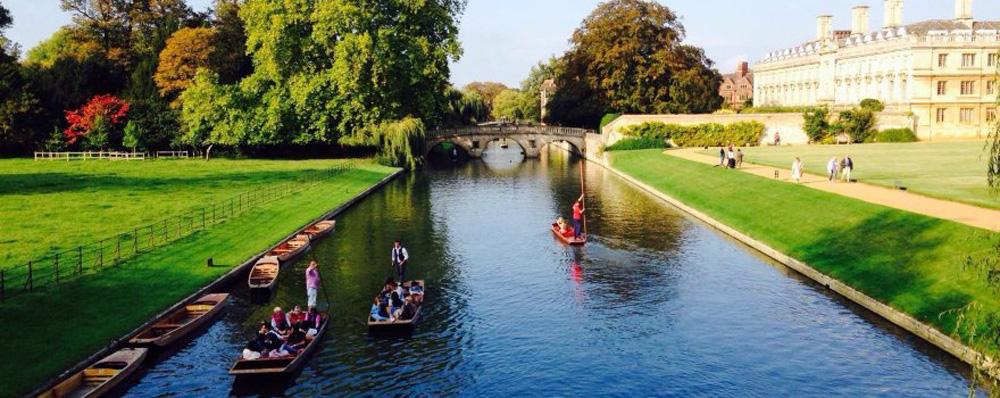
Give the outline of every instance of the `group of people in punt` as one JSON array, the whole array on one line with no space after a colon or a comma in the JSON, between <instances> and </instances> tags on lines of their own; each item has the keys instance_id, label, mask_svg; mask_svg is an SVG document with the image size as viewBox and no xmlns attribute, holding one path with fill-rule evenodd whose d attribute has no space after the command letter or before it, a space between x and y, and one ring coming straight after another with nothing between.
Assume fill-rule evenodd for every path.
<instances>
[{"instance_id":1,"label":"group of people in punt","mask_svg":"<svg viewBox=\"0 0 1000 398\"><path fill-rule=\"evenodd\" d=\"M242 358L249 360L264 358L277 358L297 355L310 341L316 337L323 320L321 315L314 306L310 306L307 311L303 311L300 306L296 305L291 312L286 313L279 307L275 307L270 320L261 322L256 335L249 341L244 349Z\"/></svg>"},{"instance_id":2,"label":"group of people in punt","mask_svg":"<svg viewBox=\"0 0 1000 398\"><path fill-rule=\"evenodd\" d=\"M374 297L370 313L371 320L378 322L391 322L412 320L416 315L418 306L422 303L424 291L423 287L418 281L412 281L408 287L398 283L391 277L385 281L382 291Z\"/></svg>"}]
</instances>

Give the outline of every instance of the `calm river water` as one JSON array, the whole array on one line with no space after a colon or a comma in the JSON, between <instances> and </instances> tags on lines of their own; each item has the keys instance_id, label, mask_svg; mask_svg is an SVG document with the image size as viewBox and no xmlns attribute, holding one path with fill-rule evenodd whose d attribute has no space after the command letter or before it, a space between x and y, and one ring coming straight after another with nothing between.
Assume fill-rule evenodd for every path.
<instances>
[{"instance_id":1,"label":"calm river water","mask_svg":"<svg viewBox=\"0 0 1000 398\"><path fill-rule=\"evenodd\" d=\"M183 348L165 355L126 390L128 397L259 395L322 396L956 396L966 394L967 369L956 360L629 185L594 165L586 167L591 243L582 249L566 248L554 240L547 225L580 194L579 161L555 150L541 160L521 161L509 154L491 153L486 161L436 167L401 178L339 217L336 231L281 276L279 292L269 305L250 305L245 288L237 288L224 316ZM308 259L318 259L326 284L319 301L332 301L333 321L321 348L293 380L269 383L237 383L226 373L257 321L265 319L274 305L287 306L305 302L302 272ZM377 339L369 337L364 322L373 295L390 272L389 249L394 238L402 239L412 258L408 274L429 281L423 322L411 338Z\"/></svg>"}]
</instances>

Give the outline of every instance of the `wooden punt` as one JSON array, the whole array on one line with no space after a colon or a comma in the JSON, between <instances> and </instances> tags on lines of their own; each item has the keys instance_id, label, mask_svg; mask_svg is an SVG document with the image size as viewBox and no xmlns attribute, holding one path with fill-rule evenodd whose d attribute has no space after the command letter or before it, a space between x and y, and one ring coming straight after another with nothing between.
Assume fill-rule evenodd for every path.
<instances>
[{"instance_id":1,"label":"wooden punt","mask_svg":"<svg viewBox=\"0 0 1000 398\"><path fill-rule=\"evenodd\" d=\"M282 243L266 254L266 256L272 256L277 257L280 262L286 262L304 252L310 245L310 239L308 235L304 234L300 234Z\"/></svg>"},{"instance_id":2,"label":"wooden punt","mask_svg":"<svg viewBox=\"0 0 1000 398\"><path fill-rule=\"evenodd\" d=\"M554 223L551 226L552 231L559 240L565 244L572 245L583 245L587 243L587 235L583 234L578 238L571 236L568 237L563 235L559 229L558 224Z\"/></svg>"},{"instance_id":3,"label":"wooden punt","mask_svg":"<svg viewBox=\"0 0 1000 398\"><path fill-rule=\"evenodd\" d=\"M89 397L98 397L102 396L126 379L138 369L148 352L148 348L124 348L104 358L74 375L47 391L39 395L37 398Z\"/></svg>"},{"instance_id":4,"label":"wooden punt","mask_svg":"<svg viewBox=\"0 0 1000 398\"><path fill-rule=\"evenodd\" d=\"M248 283L251 293L263 291L269 292L274 289L278 275L280 270L278 257L272 256L264 256L258 260L251 270L248 280Z\"/></svg>"},{"instance_id":5,"label":"wooden punt","mask_svg":"<svg viewBox=\"0 0 1000 398\"><path fill-rule=\"evenodd\" d=\"M163 348L193 331L213 318L221 312L229 295L224 293L205 294L197 300L176 310L132 338L129 342L134 345L151 345Z\"/></svg>"},{"instance_id":6,"label":"wooden punt","mask_svg":"<svg viewBox=\"0 0 1000 398\"><path fill-rule=\"evenodd\" d=\"M315 241L320 238L330 233L335 227L336 221L334 220L324 220L316 223L306 228L303 232L304 234L308 235L311 241Z\"/></svg>"},{"instance_id":7,"label":"wooden punt","mask_svg":"<svg viewBox=\"0 0 1000 398\"><path fill-rule=\"evenodd\" d=\"M324 313L322 316L322 323L315 337L297 355L277 358L262 358L249 360L247 359L237 358L229 373L238 377L245 377L255 375L259 376L289 374L296 372L304 365L310 355L320 347L320 341L324 335L329 323L329 315Z\"/></svg>"},{"instance_id":8,"label":"wooden punt","mask_svg":"<svg viewBox=\"0 0 1000 398\"><path fill-rule=\"evenodd\" d=\"M417 324L421 321L421 309L424 300L417 307L414 317L408 320L382 321L374 321L369 314L367 321L370 333L412 332ZM424 298L426 301L427 286L424 280L415 280L424 288ZM403 282L403 286L409 288L413 281Z\"/></svg>"}]
</instances>

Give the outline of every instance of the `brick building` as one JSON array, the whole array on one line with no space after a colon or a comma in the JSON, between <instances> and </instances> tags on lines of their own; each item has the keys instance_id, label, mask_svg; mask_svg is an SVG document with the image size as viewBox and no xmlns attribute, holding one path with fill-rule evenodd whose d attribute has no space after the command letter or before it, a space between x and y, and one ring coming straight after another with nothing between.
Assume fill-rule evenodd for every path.
<instances>
[{"instance_id":1,"label":"brick building","mask_svg":"<svg viewBox=\"0 0 1000 398\"><path fill-rule=\"evenodd\" d=\"M740 109L746 101L752 99L753 95L753 74L749 70L749 64L746 62L742 62L738 65L735 73L727 74L723 75L723 80L719 89L719 95L724 98L724 107L732 109Z\"/></svg>"}]
</instances>

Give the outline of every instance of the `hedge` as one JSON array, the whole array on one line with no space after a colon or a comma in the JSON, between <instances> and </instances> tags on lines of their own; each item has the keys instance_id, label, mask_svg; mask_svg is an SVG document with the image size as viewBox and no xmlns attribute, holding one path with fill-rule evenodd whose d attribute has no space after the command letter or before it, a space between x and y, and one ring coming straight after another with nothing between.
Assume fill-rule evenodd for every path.
<instances>
[{"instance_id":1,"label":"hedge","mask_svg":"<svg viewBox=\"0 0 1000 398\"><path fill-rule=\"evenodd\" d=\"M669 146L664 139L650 138L627 138L618 141L614 144L604 148L605 151L619 151L638 150L645 149L666 148Z\"/></svg>"},{"instance_id":2,"label":"hedge","mask_svg":"<svg viewBox=\"0 0 1000 398\"><path fill-rule=\"evenodd\" d=\"M897 143L916 142L919 140L911 128L895 128L893 129L888 129L880 131L868 137L866 142L889 143Z\"/></svg>"},{"instance_id":3,"label":"hedge","mask_svg":"<svg viewBox=\"0 0 1000 398\"><path fill-rule=\"evenodd\" d=\"M748 121L724 125L716 123L709 123L686 126L659 122L648 122L627 127L621 132L626 136L644 139L652 139L669 140L675 145L681 147L690 147L713 146L732 144L744 146L757 146L764 134L765 127L762 123L755 121Z\"/></svg>"}]
</instances>

